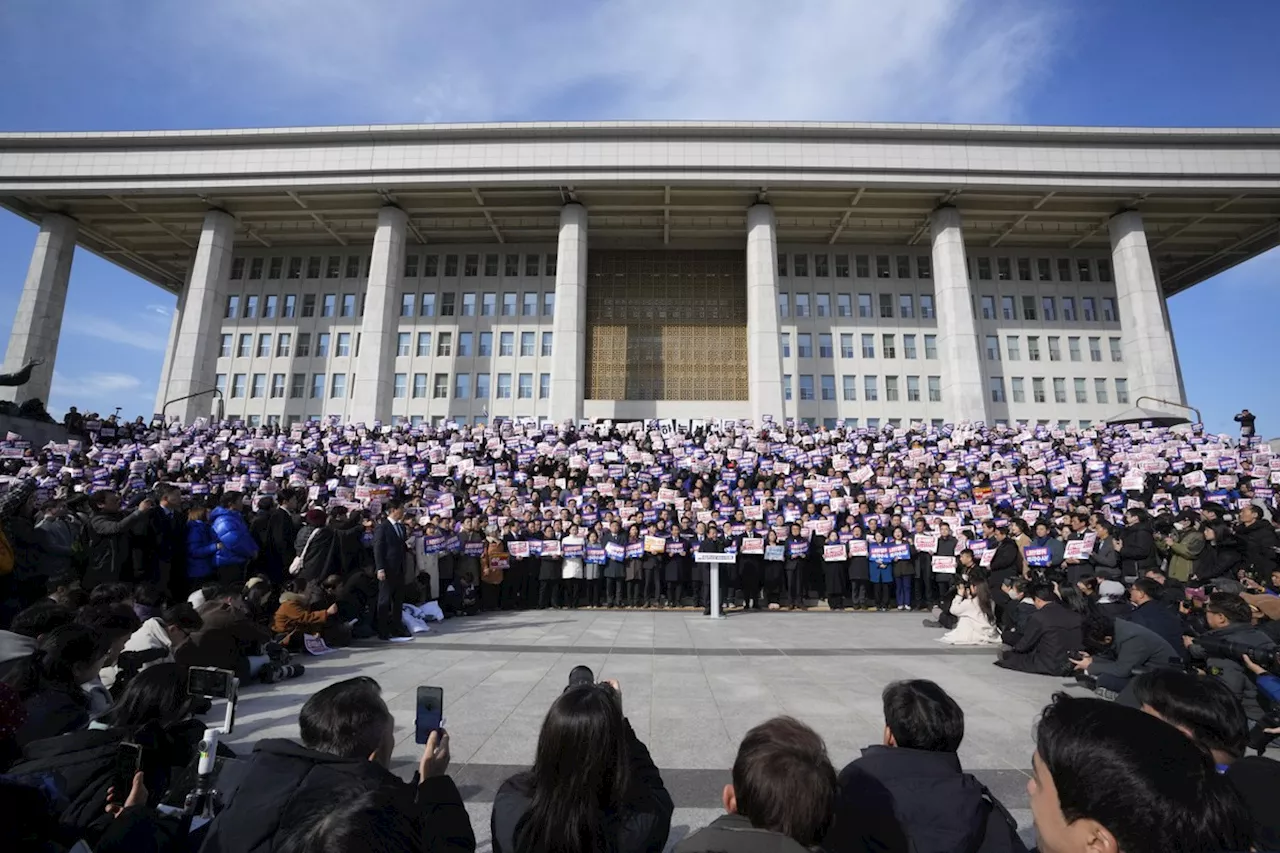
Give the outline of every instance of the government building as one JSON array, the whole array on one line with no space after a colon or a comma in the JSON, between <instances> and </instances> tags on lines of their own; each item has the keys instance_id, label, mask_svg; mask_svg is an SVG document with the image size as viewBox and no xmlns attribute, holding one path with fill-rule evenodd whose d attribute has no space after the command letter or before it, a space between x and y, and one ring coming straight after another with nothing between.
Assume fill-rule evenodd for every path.
<instances>
[{"instance_id":1,"label":"government building","mask_svg":"<svg viewBox=\"0 0 1280 853\"><path fill-rule=\"evenodd\" d=\"M0 205L40 225L4 361L6 371L43 358L27 386L0 389L10 400L48 399L75 249L102 255L177 297L154 411L186 423L221 412L252 424L286 424L333 415L352 422L481 423L493 419L769 418L864 427L971 421L1088 426L1138 404L1157 410L1186 401L1166 299L1280 242L1280 130L1103 128L809 123L604 122L374 126L234 130L0 134Z\"/></svg>"}]
</instances>

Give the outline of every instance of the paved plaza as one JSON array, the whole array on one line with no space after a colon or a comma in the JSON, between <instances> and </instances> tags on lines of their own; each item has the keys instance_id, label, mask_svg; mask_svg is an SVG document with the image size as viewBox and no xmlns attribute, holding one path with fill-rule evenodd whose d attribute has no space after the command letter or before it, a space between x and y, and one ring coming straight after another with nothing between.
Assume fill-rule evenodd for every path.
<instances>
[{"instance_id":1,"label":"paved plaza","mask_svg":"<svg viewBox=\"0 0 1280 853\"><path fill-rule=\"evenodd\" d=\"M716 622L693 612L583 610L510 612L450 620L409 643L360 646L305 660L308 671L302 679L269 688L252 687L242 695L233 746L247 754L253 742L263 737L297 737L297 711L311 692L342 678L365 674L378 680L398 725L394 770L408 778L422 750L412 742L415 690L418 685L442 686L453 757L451 770L468 804L481 850L488 850L490 806L500 782L532 762L540 722L575 664L589 665L600 678L616 678L622 686L625 712L661 770L676 805L670 840L671 845L715 818L739 741L750 727L777 714L790 714L810 724L824 737L837 770L883 736L880 690L890 681L915 677L936 680L956 698L966 713L966 735L960 751L963 766L983 781L1012 811L1029 841L1031 823L1025 788L1031 762L1033 721L1064 679L1014 673L992 666L995 650L946 647L936 641L942 631L921 627L921 613L737 613Z\"/></svg>"}]
</instances>

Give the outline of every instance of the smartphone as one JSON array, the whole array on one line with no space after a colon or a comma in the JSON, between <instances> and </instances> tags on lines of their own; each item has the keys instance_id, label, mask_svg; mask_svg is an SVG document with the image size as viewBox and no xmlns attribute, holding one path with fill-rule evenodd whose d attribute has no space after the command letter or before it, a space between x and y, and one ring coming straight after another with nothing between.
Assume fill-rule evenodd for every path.
<instances>
[{"instance_id":1,"label":"smartphone","mask_svg":"<svg viewBox=\"0 0 1280 853\"><path fill-rule=\"evenodd\" d=\"M441 728L443 720L443 692L441 687L419 686L417 690L417 698L415 728L415 742L419 744L426 744L431 733Z\"/></svg>"},{"instance_id":2,"label":"smartphone","mask_svg":"<svg viewBox=\"0 0 1280 853\"><path fill-rule=\"evenodd\" d=\"M123 804L129 796L135 774L141 769L142 747L136 743L128 742L120 742L116 748L115 763L111 786L114 790L114 802Z\"/></svg>"},{"instance_id":3,"label":"smartphone","mask_svg":"<svg viewBox=\"0 0 1280 853\"><path fill-rule=\"evenodd\" d=\"M233 673L228 670L210 667L191 667L188 671L188 679L187 686L189 695L218 699L226 699L231 697Z\"/></svg>"}]
</instances>

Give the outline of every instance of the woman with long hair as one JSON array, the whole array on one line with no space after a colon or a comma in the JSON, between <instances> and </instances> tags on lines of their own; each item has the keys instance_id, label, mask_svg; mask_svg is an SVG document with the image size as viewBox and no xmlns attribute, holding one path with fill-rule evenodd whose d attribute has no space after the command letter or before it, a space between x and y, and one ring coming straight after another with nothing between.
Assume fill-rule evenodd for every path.
<instances>
[{"instance_id":1,"label":"woman with long hair","mask_svg":"<svg viewBox=\"0 0 1280 853\"><path fill-rule=\"evenodd\" d=\"M14 733L19 747L40 739L82 729L90 722L90 698L81 685L95 678L111 653L111 643L101 631L81 624L73 623L56 628L41 638L34 651L11 670L5 679L17 692L27 712L26 722Z\"/></svg>"},{"instance_id":2,"label":"woman with long hair","mask_svg":"<svg viewBox=\"0 0 1280 853\"><path fill-rule=\"evenodd\" d=\"M957 618L957 625L938 640L944 643L955 645L999 645L1000 636L995 624L995 611L988 584L983 580L970 580L959 583L948 611Z\"/></svg>"},{"instance_id":3,"label":"woman with long hair","mask_svg":"<svg viewBox=\"0 0 1280 853\"><path fill-rule=\"evenodd\" d=\"M494 853L597 853L639 853L664 849L674 806L655 765L623 714L621 693L617 683L572 683L552 705L542 724L532 768L507 780L496 794L490 822Z\"/></svg>"}]
</instances>

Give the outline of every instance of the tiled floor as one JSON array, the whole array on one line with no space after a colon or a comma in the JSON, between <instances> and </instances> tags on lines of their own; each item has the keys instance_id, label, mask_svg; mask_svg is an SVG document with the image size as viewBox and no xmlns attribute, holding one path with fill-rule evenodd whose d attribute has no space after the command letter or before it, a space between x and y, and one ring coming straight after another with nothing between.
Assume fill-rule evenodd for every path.
<instances>
[{"instance_id":1,"label":"tiled floor","mask_svg":"<svg viewBox=\"0 0 1280 853\"><path fill-rule=\"evenodd\" d=\"M622 685L626 713L638 735L647 743L676 802L671 844L713 819L741 736L753 725L777 714L791 714L811 725L824 737L837 769L857 756L861 747L882 741L881 691L887 682L905 678L931 678L946 688L966 711L966 732L960 758L1012 811L1024 829L1030 829L1025 790L1035 717L1064 680L1009 672L992 666L995 650L946 647L936 641L941 631L922 627L918 613L737 613L716 622L695 612L605 611L584 610L507 613L450 620L410 643L359 647L304 661L309 669L301 679L269 688L249 688L241 698L232 745L245 750L260 737L297 737L297 710L313 691L342 678L365 674L378 680L397 722L396 769L409 776L421 750L411 739L416 687L426 684L442 687L453 758L452 771L468 803L477 835L487 851L490 802L501 781L531 762L541 720L575 664L587 664L602 678L617 678Z\"/></svg>"}]
</instances>

